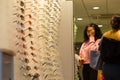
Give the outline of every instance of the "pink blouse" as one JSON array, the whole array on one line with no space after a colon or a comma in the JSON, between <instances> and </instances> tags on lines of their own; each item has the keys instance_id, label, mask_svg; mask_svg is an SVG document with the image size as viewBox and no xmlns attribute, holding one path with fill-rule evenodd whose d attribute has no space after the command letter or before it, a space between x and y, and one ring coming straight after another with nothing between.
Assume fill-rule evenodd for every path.
<instances>
[{"instance_id":1,"label":"pink blouse","mask_svg":"<svg viewBox=\"0 0 120 80\"><path fill-rule=\"evenodd\" d=\"M83 59L84 61L83 65L84 64L89 64L90 62L90 51L93 50L98 50L98 46L100 45L98 45L100 41L100 39L99 39L95 41L94 37L90 37L90 40L88 42L84 42L81 47L80 50L79 54L80 58L80 60Z\"/></svg>"}]
</instances>

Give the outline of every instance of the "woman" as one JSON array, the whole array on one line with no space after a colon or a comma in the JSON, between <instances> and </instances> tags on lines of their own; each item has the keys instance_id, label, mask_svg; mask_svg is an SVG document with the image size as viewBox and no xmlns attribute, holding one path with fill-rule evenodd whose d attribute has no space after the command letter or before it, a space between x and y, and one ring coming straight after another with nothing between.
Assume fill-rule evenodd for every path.
<instances>
[{"instance_id":1,"label":"woman","mask_svg":"<svg viewBox=\"0 0 120 80\"><path fill-rule=\"evenodd\" d=\"M111 22L111 24L110 22L112 28L111 30L106 32L105 34L104 32L103 39L102 37L100 45L99 49L101 54L101 58L103 62L103 68L102 66L103 75L105 80L120 80L120 15L116 15L112 17Z\"/></svg>"},{"instance_id":2,"label":"woman","mask_svg":"<svg viewBox=\"0 0 120 80\"><path fill-rule=\"evenodd\" d=\"M90 62L90 51L93 50L98 50L98 45L100 41L100 39L102 35L102 33L99 27L97 27L99 26L93 23L89 24L89 25L85 27L84 34L84 41L80 49L79 56L80 54L80 64L83 65L83 80L97 80L97 71L93 69L89 66Z\"/></svg>"}]
</instances>

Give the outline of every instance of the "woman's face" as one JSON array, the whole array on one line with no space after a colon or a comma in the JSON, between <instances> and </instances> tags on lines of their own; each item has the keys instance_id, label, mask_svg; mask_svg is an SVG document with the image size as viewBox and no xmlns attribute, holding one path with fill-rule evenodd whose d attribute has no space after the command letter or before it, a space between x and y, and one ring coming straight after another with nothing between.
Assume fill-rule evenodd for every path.
<instances>
[{"instance_id":1,"label":"woman's face","mask_svg":"<svg viewBox=\"0 0 120 80\"><path fill-rule=\"evenodd\" d=\"M91 26L87 28L87 35L90 36L94 36L95 35L95 31L93 27L91 27Z\"/></svg>"}]
</instances>

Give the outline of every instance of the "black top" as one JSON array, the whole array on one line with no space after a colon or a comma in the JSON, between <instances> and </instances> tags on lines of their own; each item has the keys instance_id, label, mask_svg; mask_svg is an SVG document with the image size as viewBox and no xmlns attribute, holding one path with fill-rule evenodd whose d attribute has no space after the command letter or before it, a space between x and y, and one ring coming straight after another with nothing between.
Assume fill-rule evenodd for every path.
<instances>
[{"instance_id":1,"label":"black top","mask_svg":"<svg viewBox=\"0 0 120 80\"><path fill-rule=\"evenodd\" d=\"M103 37L101 41L99 49L101 54L101 58L103 62L104 61L106 63L119 64L120 64L120 41L114 39L106 38L108 37Z\"/></svg>"}]
</instances>

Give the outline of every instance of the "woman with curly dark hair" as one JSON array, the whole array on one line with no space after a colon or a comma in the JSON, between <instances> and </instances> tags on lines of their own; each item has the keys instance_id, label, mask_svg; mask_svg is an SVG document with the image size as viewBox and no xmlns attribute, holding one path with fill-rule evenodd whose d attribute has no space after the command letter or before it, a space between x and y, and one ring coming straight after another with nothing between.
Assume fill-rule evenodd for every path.
<instances>
[{"instance_id":1,"label":"woman with curly dark hair","mask_svg":"<svg viewBox=\"0 0 120 80\"><path fill-rule=\"evenodd\" d=\"M102 33L99 27L97 27L99 26L93 23L92 23L88 25L87 25L84 30L84 41L80 49L79 56L80 54L80 65L83 66L83 80L97 80L97 70L92 69L89 64L90 64L90 51L93 50L98 50L98 46L100 45L98 45L100 41L100 39L102 35Z\"/></svg>"}]
</instances>

